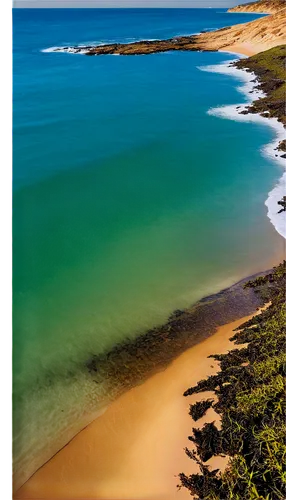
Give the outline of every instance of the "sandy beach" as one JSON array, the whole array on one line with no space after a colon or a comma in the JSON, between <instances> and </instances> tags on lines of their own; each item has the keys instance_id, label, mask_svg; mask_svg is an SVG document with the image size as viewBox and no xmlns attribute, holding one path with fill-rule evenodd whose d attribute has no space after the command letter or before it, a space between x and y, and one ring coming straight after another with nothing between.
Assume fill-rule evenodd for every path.
<instances>
[{"instance_id":1,"label":"sandy beach","mask_svg":"<svg viewBox=\"0 0 286 500\"><path fill-rule=\"evenodd\" d=\"M205 377L217 371L217 363L212 359L207 358L210 354L227 352L233 346L229 340L235 328L247 320L249 316L219 328L213 336L188 350L180 356L164 371L155 375L142 384L124 394L107 409L106 413L97 419L81 432L34 475L15 495L15 499L107 499L111 500L160 499L168 500L190 498L188 490L177 490L178 479L176 476L181 472L190 473L196 471L196 467L184 453L184 448L191 445L187 438L195 424L188 414L189 404L197 400L206 398L206 394L183 398L183 392ZM206 421L218 420L212 408L200 422L200 426ZM217 460L212 466L224 465L225 461L222 457L220 465Z\"/></svg>"},{"instance_id":2,"label":"sandy beach","mask_svg":"<svg viewBox=\"0 0 286 500\"><path fill-rule=\"evenodd\" d=\"M259 52L259 50L254 46L250 43L243 43L241 44L231 45L223 49L218 50L221 52L228 52L236 54L240 54L249 57Z\"/></svg>"}]
</instances>

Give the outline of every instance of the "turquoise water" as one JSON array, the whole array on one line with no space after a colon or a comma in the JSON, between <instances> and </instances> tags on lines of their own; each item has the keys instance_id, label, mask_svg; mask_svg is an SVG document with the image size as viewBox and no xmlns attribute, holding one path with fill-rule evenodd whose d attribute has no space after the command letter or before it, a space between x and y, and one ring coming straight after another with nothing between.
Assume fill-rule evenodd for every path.
<instances>
[{"instance_id":1,"label":"turquoise water","mask_svg":"<svg viewBox=\"0 0 286 500\"><path fill-rule=\"evenodd\" d=\"M90 355L104 352L117 343L165 320L174 309L190 305L203 296L220 289L255 271L267 268L276 257L276 249L281 247L281 240L267 218L264 202L280 174L279 168L260 154L261 147L272 139L274 132L262 125L224 120L206 114L211 107L245 101L235 88L235 81L229 76L199 71L199 67L233 59L233 55L214 53L172 53L130 57L92 57L41 52L52 46L93 42L127 41L144 38L162 38L216 28L257 18L253 15L228 15L224 9L188 10L34 10L14 10L14 343L15 455L28 476L30 453L40 454L47 441L61 437L63 445L66 422L95 411L104 391L104 384L95 390L85 373L84 364ZM58 444L53 444L49 453L54 452Z\"/></svg>"}]
</instances>

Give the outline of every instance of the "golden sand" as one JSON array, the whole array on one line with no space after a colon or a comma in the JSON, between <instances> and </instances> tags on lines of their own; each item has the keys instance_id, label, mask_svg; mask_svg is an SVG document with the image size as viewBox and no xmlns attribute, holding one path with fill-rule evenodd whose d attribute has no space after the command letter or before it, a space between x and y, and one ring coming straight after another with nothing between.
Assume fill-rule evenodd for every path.
<instances>
[{"instance_id":1,"label":"golden sand","mask_svg":"<svg viewBox=\"0 0 286 500\"><path fill-rule=\"evenodd\" d=\"M184 448L191 445L187 438L191 433L193 426L197 426L188 414L188 407L191 402L205 398L207 394L185 398L182 393L189 387L194 385L200 380L217 371L219 365L212 359L208 359L209 354L226 352L233 347L229 339L233 334L233 330L249 318L243 318L220 328L213 336L188 350L175 360L167 369L155 375L139 386L127 392L109 407L105 414L98 418L81 432L34 475L15 495L14 499L76 499L135 500L139 499L182 500L191 498L187 490L177 490L178 479L176 476L181 472L188 474L197 470L195 464L184 454ZM200 422L219 420L211 408ZM212 466L216 467L225 465L225 459L216 459Z\"/></svg>"},{"instance_id":2,"label":"golden sand","mask_svg":"<svg viewBox=\"0 0 286 500\"><path fill-rule=\"evenodd\" d=\"M257 53L257 47L252 46L250 43L241 43L243 44L230 45L226 47L222 50L222 49L219 51L227 52L231 52L237 54L241 54L249 57Z\"/></svg>"}]
</instances>

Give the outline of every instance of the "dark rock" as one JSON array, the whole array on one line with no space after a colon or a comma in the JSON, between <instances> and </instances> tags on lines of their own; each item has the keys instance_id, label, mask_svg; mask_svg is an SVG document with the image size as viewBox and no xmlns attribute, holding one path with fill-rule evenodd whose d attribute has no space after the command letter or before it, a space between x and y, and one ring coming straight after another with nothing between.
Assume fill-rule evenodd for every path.
<instances>
[{"instance_id":1,"label":"dark rock","mask_svg":"<svg viewBox=\"0 0 286 500\"><path fill-rule=\"evenodd\" d=\"M279 214L283 212L286 212L286 196L285 196L282 198L283 199L277 202L278 204L278 205L282 206L282 209L278 211L278 215Z\"/></svg>"}]
</instances>

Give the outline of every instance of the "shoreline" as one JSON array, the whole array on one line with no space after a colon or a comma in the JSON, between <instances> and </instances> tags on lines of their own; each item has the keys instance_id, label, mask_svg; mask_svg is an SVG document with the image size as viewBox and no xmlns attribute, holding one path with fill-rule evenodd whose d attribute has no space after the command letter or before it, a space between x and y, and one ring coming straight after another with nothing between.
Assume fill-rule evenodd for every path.
<instances>
[{"instance_id":1,"label":"shoreline","mask_svg":"<svg viewBox=\"0 0 286 500\"><path fill-rule=\"evenodd\" d=\"M109 44L102 44L91 46L80 45L76 46L57 46L46 48L41 50L42 53L66 53L91 56L108 55L123 55L127 56L142 55L147 55L166 52L179 51L212 52L228 52L247 56L251 56L259 52L251 43L226 45L219 48L202 48L195 40L199 37L204 35L204 31L203 33L175 37L171 39L161 40L154 39L142 40L134 42L121 43L108 45ZM210 31L206 33L215 33L222 30L227 30L228 27L218 30ZM157 46L155 50L151 49L152 45ZM181 43L181 47L176 45L177 42Z\"/></svg>"},{"instance_id":2,"label":"shoreline","mask_svg":"<svg viewBox=\"0 0 286 500\"><path fill-rule=\"evenodd\" d=\"M269 192L264 204L267 208L267 216L277 232L286 240L286 223L285 214L279 214L279 207L278 203L283 197L285 189L286 164L283 150L279 151L280 145L285 139L285 124L276 117L263 116L261 113L249 110L260 98L267 98L267 93L260 89L261 84L259 76L255 71L251 71L246 68L237 67L240 61L247 61L248 59L241 58L233 61L228 61L200 68L203 71L225 74L237 79L243 84L236 89L248 98L248 102L220 106L210 109L207 113L219 118L245 122L252 122L270 127L275 133L275 137L268 143L263 146L261 150L261 154L279 166L282 174L275 184ZM237 55L237 52L230 52Z\"/></svg>"},{"instance_id":3,"label":"shoreline","mask_svg":"<svg viewBox=\"0 0 286 500\"><path fill-rule=\"evenodd\" d=\"M213 52L230 53L235 55L242 56L250 57L256 54L257 50L250 44L237 44L228 46L215 50L202 50L198 48L190 50L196 52ZM81 55L89 55L86 46L68 47L60 47L56 46L40 50L43 53L65 53ZM118 53L108 53L104 55L115 55L113 56L125 55ZM141 42L160 42L160 40L144 40ZM103 44L94 46L97 48L105 47L106 45ZM200 36L198 35L187 35L189 38L193 36ZM161 51L159 50L153 53L161 53ZM169 52L174 51L174 49L170 49ZM142 43L138 41L133 43ZM135 54L127 54L130 55L137 55ZM143 55L149 55L147 54L140 54Z\"/></svg>"},{"instance_id":4,"label":"shoreline","mask_svg":"<svg viewBox=\"0 0 286 500\"><path fill-rule=\"evenodd\" d=\"M240 44L236 44L228 47L227 48L219 49L218 52L226 53L230 53L235 55L242 56L250 57L255 54L255 52L251 46L249 47L248 47L245 45Z\"/></svg>"},{"instance_id":5,"label":"shoreline","mask_svg":"<svg viewBox=\"0 0 286 500\"><path fill-rule=\"evenodd\" d=\"M78 499L115 500L119 498L131 500L145 498L163 500L186 499L191 497L186 490L177 490L179 472L196 473L198 467L188 459L184 452L186 446L191 447L188 439L192 426L196 425L188 414L188 405L205 398L206 394L196 395L186 399L183 394L187 387L195 384L201 379L218 371L218 362L207 357L214 353L225 353L233 347L233 343L229 341L233 334L233 330L255 315L251 314L222 326L209 338L185 351L164 370L154 375L142 384L126 392L110 405L107 411L84 429L46 464L37 471L14 495L15 500L44 498L49 499ZM207 422L220 420L212 408L200 422L200 426ZM212 468L222 467L227 462L222 458L209 461Z\"/></svg>"}]
</instances>

